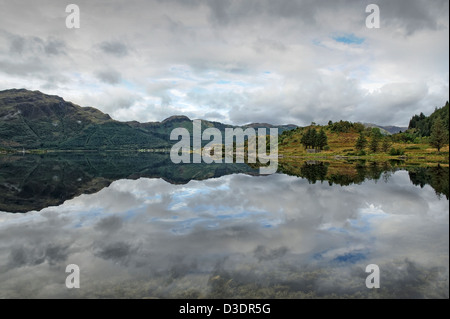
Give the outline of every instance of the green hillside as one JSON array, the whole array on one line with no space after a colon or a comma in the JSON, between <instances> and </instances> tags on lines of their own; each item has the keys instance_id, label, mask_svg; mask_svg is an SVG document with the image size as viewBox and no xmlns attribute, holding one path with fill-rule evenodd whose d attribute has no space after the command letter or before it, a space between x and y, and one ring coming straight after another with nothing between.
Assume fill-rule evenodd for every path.
<instances>
[{"instance_id":1,"label":"green hillside","mask_svg":"<svg viewBox=\"0 0 450 319\"><path fill-rule=\"evenodd\" d=\"M430 116L426 116L422 113L419 115L414 115L410 121L408 129L411 134L412 132L415 136L419 136L421 137L426 136L430 136L431 134L433 124L437 119L441 119L448 132L449 130L449 103L447 100L446 105L440 108L436 108L434 112Z\"/></svg>"},{"instance_id":2,"label":"green hillside","mask_svg":"<svg viewBox=\"0 0 450 319\"><path fill-rule=\"evenodd\" d=\"M62 97L46 95L38 91L30 91L23 89L12 89L10 90L0 91L0 150L31 150L35 149L46 150L126 150L170 148L176 141L170 141L170 134L174 128L186 128L192 134L192 120L185 116L172 116L161 122L140 123L136 121L122 122L114 120L108 115L92 107L82 107L66 101ZM233 128L237 127L217 122L202 120L202 130L211 127L218 128L224 137L225 128ZM297 127L293 125L274 126L264 123L262 124L249 124L241 127L244 129L248 127L263 127L267 128L276 127L280 133ZM209 141L203 141L204 146Z\"/></svg>"},{"instance_id":3,"label":"green hillside","mask_svg":"<svg viewBox=\"0 0 450 319\"><path fill-rule=\"evenodd\" d=\"M435 163L439 163L448 165L449 159L448 155L449 151L448 141L443 143L439 151L432 144L431 138L427 137L420 137L414 138L411 133L398 133L390 135L383 135L380 129L375 127L366 127L359 123L353 123L346 121L340 121L335 123L331 122L326 126L314 125L306 127L301 127L285 132L279 136L279 144L278 153L284 157L290 156L315 159L329 157L369 158L372 160L384 160L400 158L428 164ZM311 129L316 131L316 136L322 129L327 137L327 145L319 151L314 151L311 147L307 147L304 143L306 137ZM358 149L357 142L361 135L366 141L362 148ZM375 151L371 146L376 143Z\"/></svg>"},{"instance_id":4,"label":"green hillside","mask_svg":"<svg viewBox=\"0 0 450 319\"><path fill-rule=\"evenodd\" d=\"M169 147L168 141L149 131L133 127L132 125L112 120L110 116L92 107L82 107L66 101L58 96L50 96L37 91L18 90L14 89L0 92L0 148L52 149L90 149L95 150L107 148L112 149L120 149L139 148L151 145L153 147Z\"/></svg>"}]
</instances>

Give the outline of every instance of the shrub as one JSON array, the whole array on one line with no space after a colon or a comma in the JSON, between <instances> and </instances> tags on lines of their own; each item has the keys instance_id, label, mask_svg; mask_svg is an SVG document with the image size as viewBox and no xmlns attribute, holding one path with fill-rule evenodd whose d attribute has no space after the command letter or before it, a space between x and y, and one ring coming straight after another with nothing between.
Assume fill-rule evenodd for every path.
<instances>
[{"instance_id":1,"label":"shrub","mask_svg":"<svg viewBox=\"0 0 450 319\"><path fill-rule=\"evenodd\" d=\"M403 152L405 151L399 148L398 149L394 148L391 148L390 152L388 153L392 156L395 156L404 155L405 152Z\"/></svg>"}]
</instances>

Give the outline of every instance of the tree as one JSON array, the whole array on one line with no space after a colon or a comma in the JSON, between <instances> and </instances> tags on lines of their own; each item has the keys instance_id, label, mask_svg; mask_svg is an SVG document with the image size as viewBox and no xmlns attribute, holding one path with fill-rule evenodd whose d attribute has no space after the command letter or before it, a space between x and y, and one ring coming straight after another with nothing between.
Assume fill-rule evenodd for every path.
<instances>
[{"instance_id":1,"label":"tree","mask_svg":"<svg viewBox=\"0 0 450 319\"><path fill-rule=\"evenodd\" d=\"M321 150L326 146L328 145L328 141L327 136L325 132L322 128L317 136L316 147L317 147Z\"/></svg>"},{"instance_id":2,"label":"tree","mask_svg":"<svg viewBox=\"0 0 450 319\"><path fill-rule=\"evenodd\" d=\"M371 135L372 137L376 137L378 140L382 138L383 136L381 132L380 128L376 127L372 127L374 128L371 128Z\"/></svg>"},{"instance_id":3,"label":"tree","mask_svg":"<svg viewBox=\"0 0 450 319\"><path fill-rule=\"evenodd\" d=\"M311 129L308 129L302 136L300 141L301 143L302 144L303 144L306 149L310 146L310 137Z\"/></svg>"},{"instance_id":4,"label":"tree","mask_svg":"<svg viewBox=\"0 0 450 319\"><path fill-rule=\"evenodd\" d=\"M378 151L379 147L379 137L375 136L373 136L370 142L369 149L374 153L376 153Z\"/></svg>"},{"instance_id":5,"label":"tree","mask_svg":"<svg viewBox=\"0 0 450 319\"><path fill-rule=\"evenodd\" d=\"M367 144L367 140L362 132L360 132L359 136L355 144L355 148L360 151L364 149L365 148Z\"/></svg>"},{"instance_id":6,"label":"tree","mask_svg":"<svg viewBox=\"0 0 450 319\"><path fill-rule=\"evenodd\" d=\"M448 133L444 127L443 121L439 118L434 121L434 122L432 126L430 139L430 143L433 147L437 148L438 152L440 152L440 150L444 145L448 143Z\"/></svg>"},{"instance_id":7,"label":"tree","mask_svg":"<svg viewBox=\"0 0 450 319\"><path fill-rule=\"evenodd\" d=\"M385 151L385 153L389 151L392 145L392 143L390 139L391 138L385 137L382 142L381 148L384 153Z\"/></svg>"},{"instance_id":8,"label":"tree","mask_svg":"<svg viewBox=\"0 0 450 319\"><path fill-rule=\"evenodd\" d=\"M312 128L309 130L311 130L310 137L310 146L315 149L317 145L317 133L316 129Z\"/></svg>"},{"instance_id":9,"label":"tree","mask_svg":"<svg viewBox=\"0 0 450 319\"><path fill-rule=\"evenodd\" d=\"M318 134L315 128L310 127L302 137L300 141L305 147L306 148L312 148L317 149L317 148L321 150L326 146L328 145L328 140L325 132L322 127L322 129Z\"/></svg>"},{"instance_id":10,"label":"tree","mask_svg":"<svg viewBox=\"0 0 450 319\"><path fill-rule=\"evenodd\" d=\"M309 147L313 148L316 147L317 137L317 133L315 128L310 127L302 137L300 141L305 147L305 148L309 148Z\"/></svg>"}]
</instances>

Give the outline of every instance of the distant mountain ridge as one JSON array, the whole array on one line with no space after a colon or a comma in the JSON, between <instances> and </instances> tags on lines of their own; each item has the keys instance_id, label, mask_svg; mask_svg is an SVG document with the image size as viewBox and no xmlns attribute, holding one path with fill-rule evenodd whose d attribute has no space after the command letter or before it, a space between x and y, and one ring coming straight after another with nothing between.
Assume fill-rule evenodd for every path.
<instances>
[{"instance_id":1,"label":"distant mountain ridge","mask_svg":"<svg viewBox=\"0 0 450 319\"><path fill-rule=\"evenodd\" d=\"M48 95L38 91L32 91L24 89L8 89L0 92L0 149L47 149L70 150L113 150L152 149L168 149L177 141L171 141L169 137L172 130L182 126L192 133L192 120L185 115L174 115L161 121L143 123L136 121L121 122L113 119L108 115L93 107L82 107L66 101L61 97L54 95ZM236 126L202 119L202 129L213 127L224 133L226 128L277 128L280 135L284 131L296 129L298 126L294 124L280 125L274 125L267 123L251 123L240 126ZM388 135L406 131L408 127L385 126L369 123L361 123L366 127L378 127L384 135ZM431 121L424 117L424 125L419 121L422 117L416 116L411 120L410 127L420 127L421 131L426 132L421 126L430 126ZM431 120L440 111L448 120L448 101L446 106L438 110L430 116Z\"/></svg>"},{"instance_id":2,"label":"distant mountain ridge","mask_svg":"<svg viewBox=\"0 0 450 319\"><path fill-rule=\"evenodd\" d=\"M103 148L135 148L150 145L157 147L168 147L166 139L149 131L135 129L129 124L113 120L110 116L92 107L82 107L66 101L61 97L44 94L38 91L30 91L23 89L13 89L0 92L0 147L9 148L46 149L91 149L95 150Z\"/></svg>"},{"instance_id":3,"label":"distant mountain ridge","mask_svg":"<svg viewBox=\"0 0 450 319\"><path fill-rule=\"evenodd\" d=\"M371 123L361 123L366 127L376 127L380 129L382 133L383 133L386 135L396 134L397 133L404 132L409 128L407 127L389 126L383 126Z\"/></svg>"},{"instance_id":4,"label":"distant mountain ridge","mask_svg":"<svg viewBox=\"0 0 450 319\"><path fill-rule=\"evenodd\" d=\"M192 120L182 115L174 115L160 122L153 122L141 123L137 121L122 122L114 120L108 115L93 107L82 107L67 101L58 96L45 94L38 91L31 91L24 89L12 89L0 91L0 148L11 149L23 149L96 150L123 150L153 148L153 149L170 148L176 141L170 141L170 133L174 128L183 127L192 133ZM270 124L263 124L251 123L241 127L264 127L268 128L277 127L280 134L284 131L298 127L292 124L275 126ZM232 128L239 127L212 121L202 120L202 129L214 127L224 132L225 128Z\"/></svg>"}]
</instances>

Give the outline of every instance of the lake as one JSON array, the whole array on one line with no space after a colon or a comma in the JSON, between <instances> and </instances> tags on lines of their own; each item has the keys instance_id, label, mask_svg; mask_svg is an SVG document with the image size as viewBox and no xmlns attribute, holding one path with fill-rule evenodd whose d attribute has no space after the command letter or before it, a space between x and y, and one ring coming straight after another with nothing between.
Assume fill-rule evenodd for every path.
<instances>
[{"instance_id":1,"label":"lake","mask_svg":"<svg viewBox=\"0 0 450 319\"><path fill-rule=\"evenodd\" d=\"M124 154L75 153L0 157L0 298L449 298L449 196L448 166L424 167L410 163L392 161L384 163L353 161L306 161L294 158L281 160L277 175L259 176L257 167L244 164L172 164L167 154L152 153ZM66 288L66 267L70 264L78 265L80 272L80 289ZM366 265L379 265L380 288L366 288Z\"/></svg>"}]
</instances>

